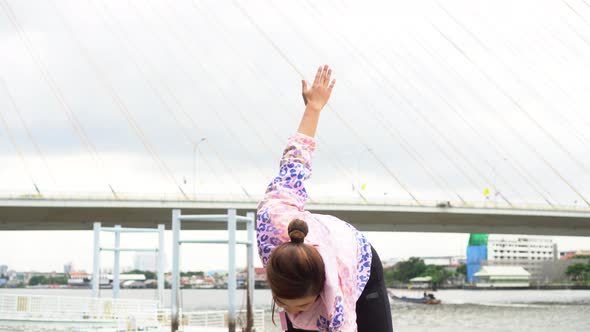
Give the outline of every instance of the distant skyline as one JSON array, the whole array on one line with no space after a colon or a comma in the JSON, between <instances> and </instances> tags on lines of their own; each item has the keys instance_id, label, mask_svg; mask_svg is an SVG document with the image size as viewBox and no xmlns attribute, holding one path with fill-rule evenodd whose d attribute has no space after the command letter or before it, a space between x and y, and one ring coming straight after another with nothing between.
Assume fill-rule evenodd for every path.
<instances>
[{"instance_id":1,"label":"distant skyline","mask_svg":"<svg viewBox=\"0 0 590 332\"><path fill-rule=\"evenodd\" d=\"M92 260L93 236L91 231L31 231L29 232L0 232L0 265L8 265L9 269L21 271L62 272L65 264L71 262L76 270L85 270L92 273ZM372 244L378 251L383 261L393 258L407 259L412 256L465 256L469 235L450 233L406 233L364 232ZM181 270L228 270L227 245L184 244L181 248ZM590 250L590 238L580 237L557 237L535 236L533 237L549 238L558 244L558 251L564 251L581 249ZM157 238L146 235L123 234L121 248L139 247L148 248L157 246ZM224 231L183 231L183 238L194 238L221 239L226 238ZM165 236L166 260L166 270L170 270L171 256L171 232L167 231ZM237 246L236 255L236 267L246 267L245 246ZM104 251L101 255L101 269L113 267L113 254ZM133 267L134 253L122 252L120 267ZM101 243L102 247L113 246L113 236L103 236ZM245 239L246 233L238 230L238 239ZM255 258L255 266L262 266L256 253ZM38 243L43 243L44 247L39 247Z\"/></svg>"}]
</instances>

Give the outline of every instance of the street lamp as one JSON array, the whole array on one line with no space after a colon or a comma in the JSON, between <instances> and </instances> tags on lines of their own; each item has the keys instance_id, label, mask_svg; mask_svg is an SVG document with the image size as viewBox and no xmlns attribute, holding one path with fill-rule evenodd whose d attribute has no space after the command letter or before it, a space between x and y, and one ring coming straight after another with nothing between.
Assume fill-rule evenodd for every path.
<instances>
[{"instance_id":1,"label":"street lamp","mask_svg":"<svg viewBox=\"0 0 590 332\"><path fill-rule=\"evenodd\" d=\"M206 141L207 139L206 137L202 137L199 141L195 142L193 142L193 197L196 201L196 166L197 168L196 162L196 158L197 150L199 146L202 142Z\"/></svg>"}]
</instances>

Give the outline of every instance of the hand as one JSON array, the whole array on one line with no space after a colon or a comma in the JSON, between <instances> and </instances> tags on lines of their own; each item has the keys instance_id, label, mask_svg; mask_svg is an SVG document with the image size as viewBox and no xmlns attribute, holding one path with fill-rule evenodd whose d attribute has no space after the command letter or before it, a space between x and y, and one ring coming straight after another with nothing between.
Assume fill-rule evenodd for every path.
<instances>
[{"instance_id":1,"label":"hand","mask_svg":"<svg viewBox=\"0 0 590 332\"><path fill-rule=\"evenodd\" d=\"M331 80L332 69L327 65L319 67L312 86L308 89L308 82L302 79L302 96L306 107L310 107L318 111L322 109L328 101L336 81L335 79Z\"/></svg>"}]
</instances>

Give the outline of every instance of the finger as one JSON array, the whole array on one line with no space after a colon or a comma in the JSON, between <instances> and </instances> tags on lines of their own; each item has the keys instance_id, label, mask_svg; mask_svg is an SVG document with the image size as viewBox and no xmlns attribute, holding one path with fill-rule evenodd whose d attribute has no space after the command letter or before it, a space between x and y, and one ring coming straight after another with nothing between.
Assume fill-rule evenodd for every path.
<instances>
[{"instance_id":1,"label":"finger","mask_svg":"<svg viewBox=\"0 0 590 332\"><path fill-rule=\"evenodd\" d=\"M329 68L326 74L325 81L326 82L325 85L328 85L330 82L331 77L332 73L332 69L330 68Z\"/></svg>"},{"instance_id":2,"label":"finger","mask_svg":"<svg viewBox=\"0 0 590 332\"><path fill-rule=\"evenodd\" d=\"M327 83L326 79L328 70L328 67L329 69L328 65L324 65L322 71L322 82L321 80L322 85L326 85Z\"/></svg>"},{"instance_id":3,"label":"finger","mask_svg":"<svg viewBox=\"0 0 590 332\"><path fill-rule=\"evenodd\" d=\"M321 76L322 72L322 68L321 65L318 69L318 70L314 79L314 80L313 84L316 85L314 84L320 83Z\"/></svg>"},{"instance_id":4,"label":"finger","mask_svg":"<svg viewBox=\"0 0 590 332\"><path fill-rule=\"evenodd\" d=\"M336 81L336 79L333 79L329 87L328 88L329 92L331 93L332 90L335 85Z\"/></svg>"}]
</instances>

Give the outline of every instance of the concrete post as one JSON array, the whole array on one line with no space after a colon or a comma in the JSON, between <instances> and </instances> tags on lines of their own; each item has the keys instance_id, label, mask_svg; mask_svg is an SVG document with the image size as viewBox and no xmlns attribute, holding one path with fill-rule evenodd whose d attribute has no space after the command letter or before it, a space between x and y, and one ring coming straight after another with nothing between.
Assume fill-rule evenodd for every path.
<instances>
[{"instance_id":1,"label":"concrete post","mask_svg":"<svg viewBox=\"0 0 590 332\"><path fill-rule=\"evenodd\" d=\"M100 277L100 273L99 269L100 265L100 239L101 223L96 221L93 225L94 237L93 260L93 264L92 287L92 297L98 297Z\"/></svg>"},{"instance_id":2,"label":"concrete post","mask_svg":"<svg viewBox=\"0 0 590 332\"><path fill-rule=\"evenodd\" d=\"M118 300L120 291L120 249L121 225L115 225L114 229L115 237L114 265L113 272L113 298Z\"/></svg>"},{"instance_id":3,"label":"concrete post","mask_svg":"<svg viewBox=\"0 0 590 332\"><path fill-rule=\"evenodd\" d=\"M228 323L228 332L235 332L236 324L236 310L235 306L236 280L235 252L236 242L236 209L228 209L228 236L229 258L228 285L229 302Z\"/></svg>"}]
</instances>

